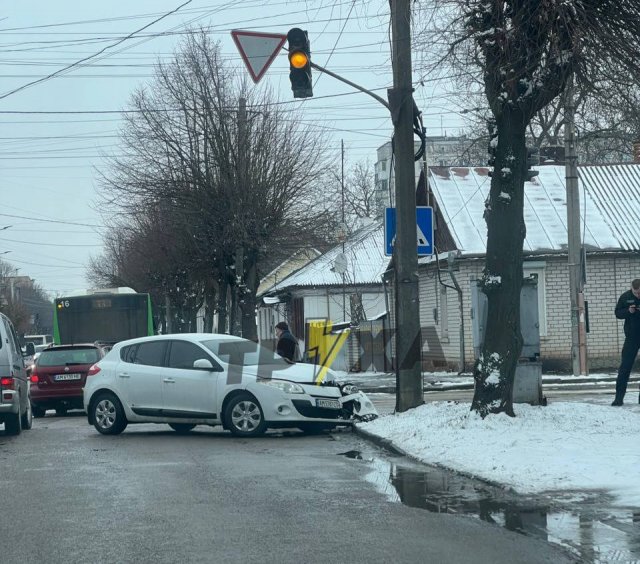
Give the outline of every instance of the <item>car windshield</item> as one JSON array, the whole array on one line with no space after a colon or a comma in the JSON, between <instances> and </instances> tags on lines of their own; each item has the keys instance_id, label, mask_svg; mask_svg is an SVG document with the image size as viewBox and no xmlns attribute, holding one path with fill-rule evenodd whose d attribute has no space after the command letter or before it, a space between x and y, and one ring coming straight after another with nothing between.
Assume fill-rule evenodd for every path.
<instances>
[{"instance_id":1,"label":"car windshield","mask_svg":"<svg viewBox=\"0 0 640 564\"><path fill-rule=\"evenodd\" d=\"M42 351L38 359L38 366L44 367L49 366L69 365L78 364L94 364L100 360L98 349L94 348L66 348L68 349L48 350Z\"/></svg>"},{"instance_id":2,"label":"car windshield","mask_svg":"<svg viewBox=\"0 0 640 564\"><path fill-rule=\"evenodd\" d=\"M251 341L243 341L219 339L213 339L200 342L213 353L218 359L227 364L242 366L275 365L289 365L284 359L271 350Z\"/></svg>"}]
</instances>

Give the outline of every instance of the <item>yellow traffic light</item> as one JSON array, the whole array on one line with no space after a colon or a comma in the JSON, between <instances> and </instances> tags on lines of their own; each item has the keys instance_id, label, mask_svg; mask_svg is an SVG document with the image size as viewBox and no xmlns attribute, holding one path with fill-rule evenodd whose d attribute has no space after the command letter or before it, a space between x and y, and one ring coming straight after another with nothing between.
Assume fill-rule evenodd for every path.
<instances>
[{"instance_id":1,"label":"yellow traffic light","mask_svg":"<svg viewBox=\"0 0 640 564\"><path fill-rule=\"evenodd\" d=\"M302 69L308 64L309 60L308 56L304 52L298 51L289 54L290 65L297 69Z\"/></svg>"},{"instance_id":2,"label":"yellow traffic light","mask_svg":"<svg viewBox=\"0 0 640 564\"><path fill-rule=\"evenodd\" d=\"M311 73L311 52L307 32L298 28L292 28L287 34L290 68L289 76L294 98L307 98L313 96L313 89Z\"/></svg>"}]
</instances>

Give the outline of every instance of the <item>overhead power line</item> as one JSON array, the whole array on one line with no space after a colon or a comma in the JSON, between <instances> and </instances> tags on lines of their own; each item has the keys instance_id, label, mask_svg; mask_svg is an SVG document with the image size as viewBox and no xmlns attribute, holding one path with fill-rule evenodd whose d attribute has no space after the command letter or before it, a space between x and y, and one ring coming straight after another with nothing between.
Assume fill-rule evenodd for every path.
<instances>
[{"instance_id":1,"label":"overhead power line","mask_svg":"<svg viewBox=\"0 0 640 564\"><path fill-rule=\"evenodd\" d=\"M30 220L35 222L54 223L68 225L72 225L88 227L95 228L100 228L103 226L97 225L89 224L63 220L37 219L33 217L16 215L0 213L0 216L13 218Z\"/></svg>"},{"instance_id":2,"label":"overhead power line","mask_svg":"<svg viewBox=\"0 0 640 564\"><path fill-rule=\"evenodd\" d=\"M100 55L106 51L120 44L165 18L175 13L188 4L193 0L188 0L173 10L164 14L155 20L124 37L114 43L107 46L95 53L89 56L79 60L42 78L29 82L4 94L0 95L0 100L35 85L51 79L80 65L85 62L94 58Z\"/></svg>"}]
</instances>

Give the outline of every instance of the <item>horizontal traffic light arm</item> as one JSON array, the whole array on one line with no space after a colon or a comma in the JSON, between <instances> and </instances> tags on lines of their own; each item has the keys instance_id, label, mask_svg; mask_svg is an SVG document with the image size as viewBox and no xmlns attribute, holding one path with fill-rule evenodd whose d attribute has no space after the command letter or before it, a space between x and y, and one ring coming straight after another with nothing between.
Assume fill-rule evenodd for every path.
<instances>
[{"instance_id":1,"label":"horizontal traffic light arm","mask_svg":"<svg viewBox=\"0 0 640 564\"><path fill-rule=\"evenodd\" d=\"M310 67L326 74L349 85L358 90L369 95L379 102L389 110L391 109L388 103L385 99L381 97L361 86L355 83L350 81L339 75L325 68L318 65L311 61L309 61Z\"/></svg>"}]
</instances>

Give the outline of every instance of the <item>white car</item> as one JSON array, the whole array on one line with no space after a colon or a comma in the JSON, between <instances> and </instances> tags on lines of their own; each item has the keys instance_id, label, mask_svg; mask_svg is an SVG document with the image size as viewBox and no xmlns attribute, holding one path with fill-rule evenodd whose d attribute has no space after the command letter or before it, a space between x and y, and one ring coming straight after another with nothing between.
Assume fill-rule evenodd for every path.
<instances>
[{"instance_id":1,"label":"white car","mask_svg":"<svg viewBox=\"0 0 640 564\"><path fill-rule=\"evenodd\" d=\"M89 421L101 434L119 434L130 423L166 423L179 433L189 432L197 425L221 425L236 435L251 436L262 434L269 428L297 427L309 433L350 424L355 420L369 420L377 417L377 411L369 399L353 385L337 383L330 369L324 378L318 378L319 367L308 364L291 364L271 351L249 340L222 334L172 334L146 337L120 342L101 360L90 368L85 384L83 400Z\"/></svg>"}]
</instances>

